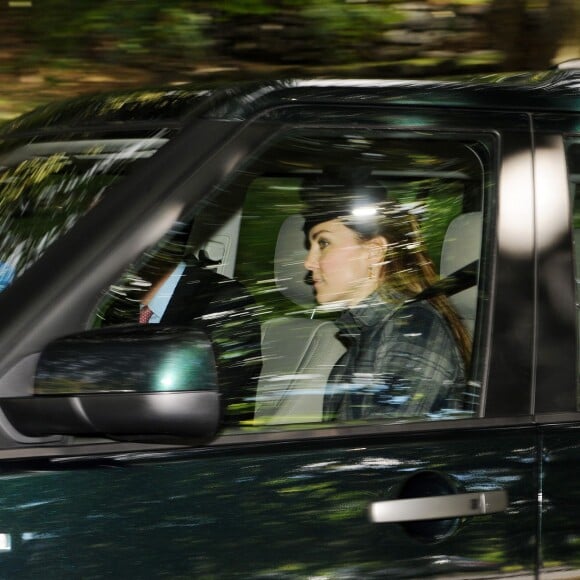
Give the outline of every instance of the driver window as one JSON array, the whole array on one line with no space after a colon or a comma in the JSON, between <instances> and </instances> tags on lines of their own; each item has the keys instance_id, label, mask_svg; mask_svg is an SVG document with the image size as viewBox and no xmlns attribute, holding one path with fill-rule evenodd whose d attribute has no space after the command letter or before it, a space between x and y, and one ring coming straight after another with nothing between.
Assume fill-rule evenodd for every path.
<instances>
[{"instance_id":1,"label":"driver window","mask_svg":"<svg viewBox=\"0 0 580 580\"><path fill-rule=\"evenodd\" d=\"M477 412L480 388L481 284L480 270L489 161L489 145L484 138L413 133L339 132L294 131L266 146L180 222L109 290L97 309L94 326L141 322L175 325L201 325L215 345L219 379L229 423L248 430L274 430L305 424L327 425L452 419L470 416Z\"/></svg>"}]
</instances>

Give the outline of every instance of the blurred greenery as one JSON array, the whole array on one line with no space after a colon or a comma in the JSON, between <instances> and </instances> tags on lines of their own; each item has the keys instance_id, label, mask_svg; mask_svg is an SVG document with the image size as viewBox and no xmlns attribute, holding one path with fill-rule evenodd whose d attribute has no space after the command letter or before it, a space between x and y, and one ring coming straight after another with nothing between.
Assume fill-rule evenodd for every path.
<instances>
[{"instance_id":1,"label":"blurred greenery","mask_svg":"<svg viewBox=\"0 0 580 580\"><path fill-rule=\"evenodd\" d=\"M295 76L418 77L477 72L544 69L557 61L580 56L580 3L575 0L363 0L232 0L216 2L212 0L83 0L29 0L25 2L9 1L0 5L0 119L9 118L46 101L90 91L145 84L176 83L198 79L217 78L230 80Z\"/></svg>"}]
</instances>

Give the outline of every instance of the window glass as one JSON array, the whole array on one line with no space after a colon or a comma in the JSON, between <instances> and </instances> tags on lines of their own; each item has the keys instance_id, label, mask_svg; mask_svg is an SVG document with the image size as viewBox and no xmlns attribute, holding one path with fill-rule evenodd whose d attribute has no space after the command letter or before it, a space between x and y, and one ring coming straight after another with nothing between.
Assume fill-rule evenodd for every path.
<instances>
[{"instance_id":1,"label":"window glass","mask_svg":"<svg viewBox=\"0 0 580 580\"><path fill-rule=\"evenodd\" d=\"M124 176L137 161L147 159L169 140L166 132L157 131L146 136L122 135L96 137L83 135L44 140L37 137L32 142L7 139L0 141L0 290L4 288L38 259L51 244L71 227L88 209L96 204L108 187Z\"/></svg>"},{"instance_id":2,"label":"window glass","mask_svg":"<svg viewBox=\"0 0 580 580\"><path fill-rule=\"evenodd\" d=\"M249 430L280 429L286 426L352 424L468 417L477 412L480 379L472 354L479 337L478 290L485 193L489 186L489 145L483 137L401 132L296 130L266 145L207 200L188 215L114 285L97 309L94 324L100 326L148 318L148 323L202 325L216 346L219 378L230 422Z\"/></svg>"}]
</instances>

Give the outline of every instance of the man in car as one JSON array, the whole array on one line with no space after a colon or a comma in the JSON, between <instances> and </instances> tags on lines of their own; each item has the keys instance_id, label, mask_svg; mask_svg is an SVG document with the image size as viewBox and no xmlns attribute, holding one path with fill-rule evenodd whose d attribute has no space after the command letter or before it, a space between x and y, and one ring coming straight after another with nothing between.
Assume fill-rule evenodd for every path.
<instances>
[{"instance_id":1,"label":"man in car","mask_svg":"<svg viewBox=\"0 0 580 580\"><path fill-rule=\"evenodd\" d=\"M212 343L216 356L218 382L224 405L224 417L227 424L239 424L253 421L256 390L261 367L261 329L255 310L255 301L242 284L218 273L209 267L202 264L198 258L188 252L185 233L177 233L153 250L131 278L126 288L114 298L99 315L102 326L125 323L158 324L173 326L196 326L205 331Z\"/></svg>"}]
</instances>

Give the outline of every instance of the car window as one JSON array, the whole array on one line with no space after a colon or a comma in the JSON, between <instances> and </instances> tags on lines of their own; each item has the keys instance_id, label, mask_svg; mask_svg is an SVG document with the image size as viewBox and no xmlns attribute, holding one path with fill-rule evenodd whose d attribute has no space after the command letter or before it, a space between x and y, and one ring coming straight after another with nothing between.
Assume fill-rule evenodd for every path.
<instances>
[{"instance_id":1,"label":"car window","mask_svg":"<svg viewBox=\"0 0 580 580\"><path fill-rule=\"evenodd\" d=\"M52 243L70 229L82 215L99 201L107 189L130 170L139 161L148 159L168 141L169 134L163 131L150 131L145 135L141 134L106 136L68 135L58 138L42 139L37 136L32 140L3 139L0 143L0 206L2 218L0 222L0 291L34 263Z\"/></svg>"},{"instance_id":2,"label":"car window","mask_svg":"<svg viewBox=\"0 0 580 580\"><path fill-rule=\"evenodd\" d=\"M218 188L206 202L183 217L156 247L150 249L109 289L95 311L93 326L138 322L203 326L216 347L219 378L232 424L247 429L283 429L287 426L352 424L461 418L478 413L481 382L482 308L485 287L482 278L482 233L487 224L489 193L493 180L490 171L490 142L483 136L406 132L294 130L268 144Z\"/></svg>"}]
</instances>

